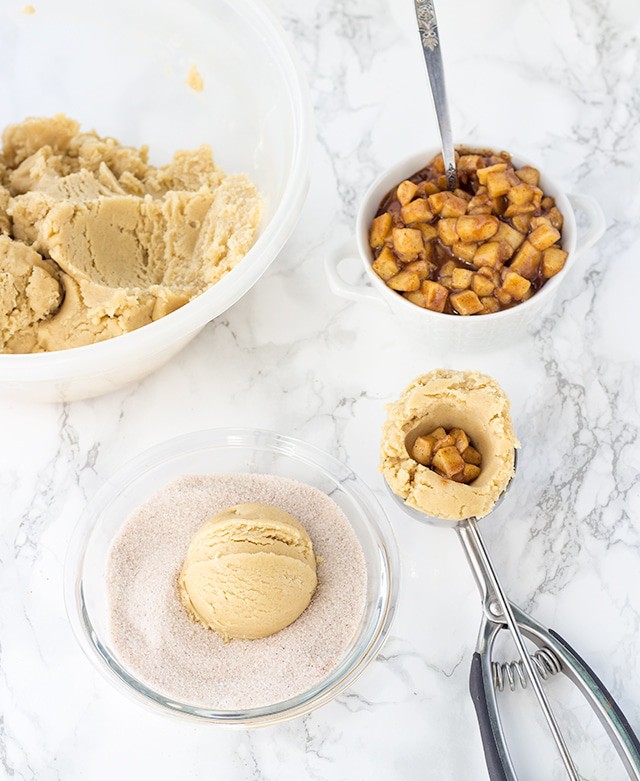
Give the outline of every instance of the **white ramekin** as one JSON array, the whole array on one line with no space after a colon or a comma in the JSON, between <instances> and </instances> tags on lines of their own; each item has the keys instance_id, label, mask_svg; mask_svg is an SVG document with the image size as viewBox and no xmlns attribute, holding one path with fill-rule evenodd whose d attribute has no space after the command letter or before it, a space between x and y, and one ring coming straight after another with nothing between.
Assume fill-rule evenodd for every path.
<instances>
[{"instance_id":1,"label":"white ramekin","mask_svg":"<svg viewBox=\"0 0 640 781\"><path fill-rule=\"evenodd\" d=\"M419 170L441 150L435 148L410 155L386 171L373 183L364 196L357 218L355 243L352 239L334 250L324 263L332 291L345 298L385 305L393 316L401 320L410 332L437 350L475 351L505 346L526 336L531 326L539 321L547 307L551 304L563 280L578 257L600 239L606 227L604 215L598 203L590 196L564 193L556 183L535 164L514 153L511 158L516 166L532 165L541 171L540 185L546 195L553 196L564 217L562 246L569 253L564 269L549 281L530 299L512 308L491 314L467 317L435 312L419 307L388 287L372 268L372 256L368 241L370 224L383 198L393 187ZM352 284L342 277L339 267L342 262L357 255L361 257L367 280ZM584 212L589 222L584 234L578 237L575 210Z\"/></svg>"}]
</instances>

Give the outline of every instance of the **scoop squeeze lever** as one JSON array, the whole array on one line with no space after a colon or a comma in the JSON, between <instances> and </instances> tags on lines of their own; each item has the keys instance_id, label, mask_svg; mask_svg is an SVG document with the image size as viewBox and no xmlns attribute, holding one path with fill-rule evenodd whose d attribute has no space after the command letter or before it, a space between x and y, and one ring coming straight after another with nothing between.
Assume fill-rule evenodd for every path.
<instances>
[{"instance_id":1,"label":"scoop squeeze lever","mask_svg":"<svg viewBox=\"0 0 640 781\"><path fill-rule=\"evenodd\" d=\"M581 781L541 681L561 671L577 686L606 730L630 778L634 781L640 781L640 742L622 711L598 677L562 637L552 630L545 628L508 599L490 559L475 518L467 518L454 524L482 598L483 613L477 645L472 658L469 686L479 725L489 776L493 781L518 781L508 748L497 705L497 690L503 689L507 680L510 689L515 689L518 681L523 686L531 684L564 765L568 778ZM495 640L499 631L509 630L520 657L518 661L502 664L492 661ZM387 486L397 504L414 519L438 525L449 524L410 507ZM531 642L538 650L531 656L524 639ZM493 508L503 501L511 481Z\"/></svg>"}]
</instances>

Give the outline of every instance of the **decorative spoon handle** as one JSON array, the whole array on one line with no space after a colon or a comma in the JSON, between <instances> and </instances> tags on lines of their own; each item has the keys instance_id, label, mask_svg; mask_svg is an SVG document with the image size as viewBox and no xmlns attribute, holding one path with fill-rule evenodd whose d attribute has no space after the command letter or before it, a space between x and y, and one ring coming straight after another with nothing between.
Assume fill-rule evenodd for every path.
<instances>
[{"instance_id":1,"label":"decorative spoon handle","mask_svg":"<svg viewBox=\"0 0 640 781\"><path fill-rule=\"evenodd\" d=\"M448 189L453 191L458 185L457 173L455 163L453 137L446 94L444 70L435 11L432 0L414 0L419 31L440 133L443 158Z\"/></svg>"}]
</instances>

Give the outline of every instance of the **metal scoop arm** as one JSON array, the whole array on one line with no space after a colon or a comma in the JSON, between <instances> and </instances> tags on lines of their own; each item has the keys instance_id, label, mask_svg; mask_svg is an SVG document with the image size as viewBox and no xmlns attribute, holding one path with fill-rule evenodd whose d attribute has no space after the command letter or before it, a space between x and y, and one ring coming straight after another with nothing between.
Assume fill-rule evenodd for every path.
<instances>
[{"instance_id":1,"label":"metal scoop arm","mask_svg":"<svg viewBox=\"0 0 640 781\"><path fill-rule=\"evenodd\" d=\"M549 649L560 663L561 670L578 688L588 702L608 734L630 778L634 781L640 781L640 742L622 711L602 682L588 665L556 631L547 629L515 605L510 606L522 634L540 649ZM506 624L498 619L491 618L484 613L477 647L472 660L469 686L480 728L487 765L491 781L518 781L508 750L498 710L494 663L492 659L492 652L495 640L499 632L506 629Z\"/></svg>"},{"instance_id":2,"label":"metal scoop arm","mask_svg":"<svg viewBox=\"0 0 640 781\"><path fill-rule=\"evenodd\" d=\"M627 719L597 676L560 635L545 628L508 600L494 569L474 518L454 524L482 598L483 616L478 644L472 660L470 679L470 689L480 727L488 770L492 781L518 781L508 750L497 706L493 664L491 656L495 638L500 630L509 630L521 659L505 666L518 669L517 675L524 684L531 683L570 779L577 781L580 777L564 740L542 684L543 679L561 670L572 680L586 698L608 733L632 781L640 781L640 744ZM450 527L452 523L431 518L409 506L387 486L391 497L406 513L420 521ZM540 649L531 657L523 639L529 640Z\"/></svg>"}]
</instances>

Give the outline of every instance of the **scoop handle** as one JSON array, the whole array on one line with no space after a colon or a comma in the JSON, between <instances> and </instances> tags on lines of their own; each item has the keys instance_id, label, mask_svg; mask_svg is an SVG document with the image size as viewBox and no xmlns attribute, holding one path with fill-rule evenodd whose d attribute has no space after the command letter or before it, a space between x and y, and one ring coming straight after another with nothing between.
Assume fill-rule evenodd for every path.
<instances>
[{"instance_id":1,"label":"scoop handle","mask_svg":"<svg viewBox=\"0 0 640 781\"><path fill-rule=\"evenodd\" d=\"M585 694L598 718L610 737L632 781L640 781L640 742L621 709L600 679L574 649L554 629L548 629L549 634L560 647L563 670Z\"/></svg>"},{"instance_id":2,"label":"scoop handle","mask_svg":"<svg viewBox=\"0 0 640 781\"><path fill-rule=\"evenodd\" d=\"M510 762L501 752L488 707L482 669L482 663L481 656L478 652L474 652L471 665L469 684L469 689L476 713L480 731L488 774L491 781L517 781L516 777L510 772Z\"/></svg>"},{"instance_id":3,"label":"scoop handle","mask_svg":"<svg viewBox=\"0 0 640 781\"><path fill-rule=\"evenodd\" d=\"M632 781L640 781L640 742L618 704L595 673L582 658L556 631L546 628L515 605L511 605L514 615L524 636L541 650L552 656L553 669L549 668L549 674L563 673L580 691L603 726ZM470 679L470 689L480 727L490 779L517 781L517 775L510 758L498 710L492 658L492 651L496 637L501 631L505 631L505 624L493 621L485 613L481 624L478 646L473 658Z\"/></svg>"},{"instance_id":4,"label":"scoop handle","mask_svg":"<svg viewBox=\"0 0 640 781\"><path fill-rule=\"evenodd\" d=\"M519 656L522 667L527 676L563 763L568 777L572 781L580 781L580 777L542 683L540 675L529 654L515 607L508 599L492 563L475 518L469 518L457 524L456 529L483 598L483 614L498 626L503 626L508 629ZM502 757L508 761L508 754L504 748ZM500 726L493 722L494 740L496 729ZM485 676L484 686L489 685ZM485 690L484 701L488 698Z\"/></svg>"}]
</instances>

